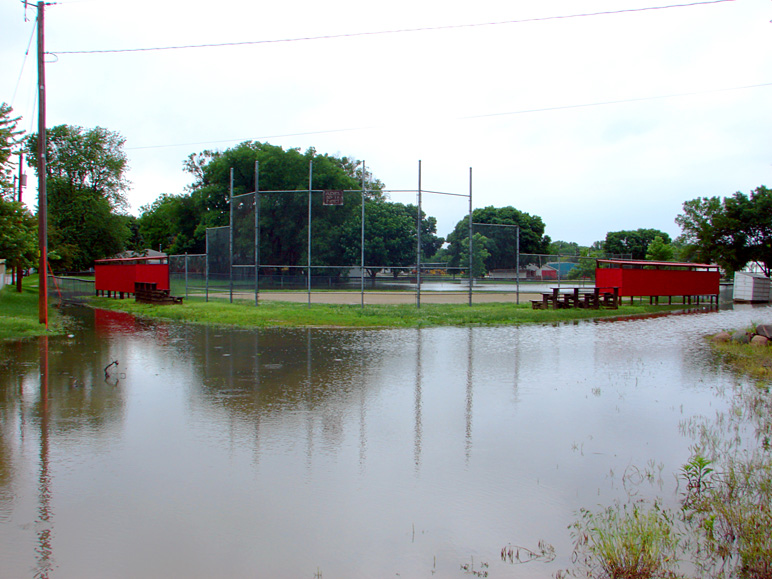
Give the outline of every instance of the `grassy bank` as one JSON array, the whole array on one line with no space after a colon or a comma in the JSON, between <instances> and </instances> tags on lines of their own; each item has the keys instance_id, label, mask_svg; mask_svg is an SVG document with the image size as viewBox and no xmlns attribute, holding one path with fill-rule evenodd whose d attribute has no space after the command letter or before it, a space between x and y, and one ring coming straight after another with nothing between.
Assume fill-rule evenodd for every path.
<instances>
[{"instance_id":1,"label":"grassy bank","mask_svg":"<svg viewBox=\"0 0 772 579\"><path fill-rule=\"evenodd\" d=\"M96 307L124 311L144 317L166 320L227 326L262 327L388 327L394 328L448 326L489 325L513 325L527 323L545 323L618 316L640 315L678 309L683 306L626 305L616 310L589 310L577 309L555 310L533 310L529 304L494 303L469 305L455 304L423 304L419 310L413 305L367 305L364 309L357 305L303 304L284 302L265 302L256 307L250 302L190 302L180 305L160 305L140 304L130 300L118 300L103 298L93 298L90 303Z\"/></svg>"},{"instance_id":2,"label":"grassy bank","mask_svg":"<svg viewBox=\"0 0 772 579\"><path fill-rule=\"evenodd\" d=\"M767 379L772 377L772 349L769 345L763 346L731 340L724 342L716 341L711 338L711 347L738 371L754 377ZM752 335L754 331L753 327L739 331L739 333Z\"/></svg>"},{"instance_id":3,"label":"grassy bank","mask_svg":"<svg viewBox=\"0 0 772 579\"><path fill-rule=\"evenodd\" d=\"M38 323L38 276L34 275L23 279L22 293L17 293L15 287L8 285L0 292L0 340L18 339L47 334L45 325ZM57 312L50 307L49 312L49 334L61 330L61 319Z\"/></svg>"}]
</instances>

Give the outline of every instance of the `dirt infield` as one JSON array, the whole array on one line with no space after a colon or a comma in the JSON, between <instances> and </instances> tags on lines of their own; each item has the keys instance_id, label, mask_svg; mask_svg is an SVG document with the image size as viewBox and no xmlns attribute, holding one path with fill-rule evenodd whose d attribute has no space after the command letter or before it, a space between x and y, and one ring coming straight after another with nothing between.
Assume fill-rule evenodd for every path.
<instances>
[{"instance_id":1,"label":"dirt infield","mask_svg":"<svg viewBox=\"0 0 772 579\"><path fill-rule=\"evenodd\" d=\"M364 305L414 304L416 300L416 292L364 292ZM360 292L311 292L311 303L326 304L345 304L358 305L362 303L362 298ZM468 292L421 292L421 303L444 304L468 304L469 296ZM274 292L264 291L259 294L259 301L279 301L299 303L308 303L308 294L304 292ZM517 301L517 293L474 292L472 298L473 303L513 303ZM519 297L519 303L529 303L530 300L541 299L541 294L531 293L521 293ZM234 292L234 299L243 300L254 300L254 293L244 292ZM221 294L216 297L229 297Z\"/></svg>"}]
</instances>

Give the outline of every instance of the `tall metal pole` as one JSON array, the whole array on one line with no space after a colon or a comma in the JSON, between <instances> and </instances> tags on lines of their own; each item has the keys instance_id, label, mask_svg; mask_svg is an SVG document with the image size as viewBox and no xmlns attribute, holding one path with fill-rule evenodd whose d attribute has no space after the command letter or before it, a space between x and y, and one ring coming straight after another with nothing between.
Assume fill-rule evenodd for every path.
<instances>
[{"instance_id":1,"label":"tall metal pole","mask_svg":"<svg viewBox=\"0 0 772 579\"><path fill-rule=\"evenodd\" d=\"M230 303L233 302L233 260L234 235L234 205L233 194L234 174L234 170L232 167L230 170L229 192L230 206L230 216L229 239L229 285Z\"/></svg>"},{"instance_id":2,"label":"tall metal pole","mask_svg":"<svg viewBox=\"0 0 772 579\"><path fill-rule=\"evenodd\" d=\"M516 286L517 292L516 303L519 304L520 302L520 285L519 270L520 248L520 227L518 224L517 228L516 249Z\"/></svg>"},{"instance_id":3,"label":"tall metal pole","mask_svg":"<svg viewBox=\"0 0 772 579\"><path fill-rule=\"evenodd\" d=\"M260 222L260 161L255 161L255 306L260 303Z\"/></svg>"},{"instance_id":4,"label":"tall metal pole","mask_svg":"<svg viewBox=\"0 0 772 579\"><path fill-rule=\"evenodd\" d=\"M364 287L365 265L365 198L366 176L366 165L365 161L362 161L362 180L361 203L361 244L360 269L361 273L360 278L361 308L364 309L365 302L364 299Z\"/></svg>"},{"instance_id":5,"label":"tall metal pole","mask_svg":"<svg viewBox=\"0 0 772 579\"><path fill-rule=\"evenodd\" d=\"M311 304L311 250L312 228L312 190L313 168L313 159L309 163L309 175L308 198L308 231L307 254L307 279L308 301L308 308Z\"/></svg>"},{"instance_id":6,"label":"tall metal pole","mask_svg":"<svg viewBox=\"0 0 772 579\"><path fill-rule=\"evenodd\" d=\"M422 171L421 160L419 160L418 171L418 181L417 206L418 204L416 225L417 231L416 267L417 276L416 279L416 305L420 310L421 290L421 217L422 195Z\"/></svg>"},{"instance_id":7,"label":"tall metal pole","mask_svg":"<svg viewBox=\"0 0 772 579\"><path fill-rule=\"evenodd\" d=\"M469 294L468 299L470 307L473 302L473 274L472 270L473 266L473 216L472 185L472 169L470 166L469 171L469 237L468 247L469 259L468 269L469 285Z\"/></svg>"},{"instance_id":8,"label":"tall metal pole","mask_svg":"<svg viewBox=\"0 0 772 579\"><path fill-rule=\"evenodd\" d=\"M47 148L46 119L45 63L44 28L44 12L45 2L39 0L37 4L38 12L38 73L39 93L38 97L39 107L38 140L38 166L39 188L38 208L39 258L39 292L38 299L39 323L44 323L48 329L47 271L48 267L47 248L47 177L46 152Z\"/></svg>"}]
</instances>

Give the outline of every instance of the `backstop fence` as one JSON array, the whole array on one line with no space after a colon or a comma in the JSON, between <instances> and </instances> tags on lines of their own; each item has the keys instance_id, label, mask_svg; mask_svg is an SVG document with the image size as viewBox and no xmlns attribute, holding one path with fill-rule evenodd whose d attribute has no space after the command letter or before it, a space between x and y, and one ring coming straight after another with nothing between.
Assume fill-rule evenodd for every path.
<instances>
[{"instance_id":1,"label":"backstop fence","mask_svg":"<svg viewBox=\"0 0 772 579\"><path fill-rule=\"evenodd\" d=\"M472 222L472 170L469 171L469 188L467 194L425 190L421 183L421 164L419 160L417 190L379 190L388 197L413 196L417 207L413 232L400 232L405 239L384 239L375 226L368 229L367 199L374 191L366 189L366 172L363 166L361 189L340 191L313 189L313 162L309 167L309 188L305 190L264 191L259 189L259 165L255 163L255 191L240 195L233 195L233 169L231 173L229 225L206 229L206 254L194 255L174 255L169 258L172 293L190 298L246 300L259 304L261 292L283 292L279 299L312 303L312 294L328 294L316 301L331 301L330 294L346 295L336 300L346 304L395 300L374 298L376 294L394 296L401 293L414 296L416 306L420 308L422 295L441 294L449 301L473 303L475 295L486 295L489 302L492 294L509 294L498 299L519 302L520 293L541 292L544 284L581 283L589 281L594 273L594 257L530 254L520 254L520 230L518 226ZM464 202L459 221L466 217L468 229L455 267L423 261L422 228L424 202L427 198L447 205L450 197ZM282 199L294 207L297 222L286 223L273 214L275 222L287 234L260 230L260 211L276 211ZM359 212L359 231L349 230L334 243L345 244L345 251L331 252L330 229L345 229L334 213L344 208L349 216ZM409 237L414 249L411 257L393 264L372 249L375 245L403 242ZM259 253L267 243L286 262L272 263ZM485 262L494 250L498 259L487 272ZM323 228L327 241L317 239L318 231ZM313 219L321 211L325 212L325 220ZM307 213L298 220L299 211ZM329 258L333 252L339 261Z\"/></svg>"}]
</instances>

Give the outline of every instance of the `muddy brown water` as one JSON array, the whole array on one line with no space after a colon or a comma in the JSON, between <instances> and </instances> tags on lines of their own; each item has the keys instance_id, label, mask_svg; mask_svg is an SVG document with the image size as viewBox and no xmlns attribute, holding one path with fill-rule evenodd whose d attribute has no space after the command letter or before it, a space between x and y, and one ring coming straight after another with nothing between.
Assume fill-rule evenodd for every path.
<instances>
[{"instance_id":1,"label":"muddy brown water","mask_svg":"<svg viewBox=\"0 0 772 579\"><path fill-rule=\"evenodd\" d=\"M0 576L12 578L321 577L327 578L467 576L463 564L494 577L547 577L560 568L569 568L572 543L568 527L581 507L593 508L630 497L662 497L666 504L676 504L679 489L676 476L693 443L683 426L696 416L711 416L727 405L724 393L739 379L712 357L701 335L771 319L772 310L746 307L714 312L630 320L519 327L400 330L228 330L186 325L141 322L126 314L74 309L79 326L72 336L2 345L0 357ZM514 565L499 558L503 546L535 547L541 539L556 547L555 561Z\"/></svg>"}]
</instances>

